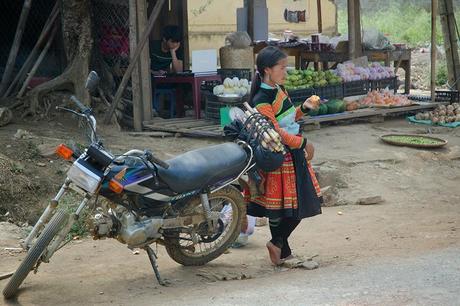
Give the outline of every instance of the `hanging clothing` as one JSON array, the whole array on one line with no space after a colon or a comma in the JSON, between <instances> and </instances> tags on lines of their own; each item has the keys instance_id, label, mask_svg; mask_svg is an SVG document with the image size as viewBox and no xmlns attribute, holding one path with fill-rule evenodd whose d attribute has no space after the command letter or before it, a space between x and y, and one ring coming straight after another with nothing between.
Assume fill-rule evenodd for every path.
<instances>
[{"instance_id":1,"label":"hanging clothing","mask_svg":"<svg viewBox=\"0 0 460 306\"><path fill-rule=\"evenodd\" d=\"M253 99L253 103L257 110L272 122L276 130L280 135L283 143L288 149L281 167L271 172L259 172L264 182L264 193L260 195L251 195L249 190L244 190L245 199L247 204L247 211L249 215L261 217L265 216L271 218L292 218L297 220L321 214L321 192L313 170L305 158L304 151L306 140L300 134L300 127L296 121L309 111L293 105L284 89L279 86L271 87L263 82L261 87Z\"/></svg>"}]
</instances>

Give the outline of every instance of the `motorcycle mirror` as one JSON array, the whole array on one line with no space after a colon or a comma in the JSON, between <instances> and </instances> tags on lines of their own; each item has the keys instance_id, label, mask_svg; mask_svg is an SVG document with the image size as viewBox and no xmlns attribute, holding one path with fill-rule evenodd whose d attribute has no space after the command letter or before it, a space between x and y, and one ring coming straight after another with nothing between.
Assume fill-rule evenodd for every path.
<instances>
[{"instance_id":1,"label":"motorcycle mirror","mask_svg":"<svg viewBox=\"0 0 460 306\"><path fill-rule=\"evenodd\" d=\"M100 78L98 75L95 71L91 71L88 76L86 82L85 87L90 93L94 93L97 88L98 84L99 84Z\"/></svg>"}]
</instances>

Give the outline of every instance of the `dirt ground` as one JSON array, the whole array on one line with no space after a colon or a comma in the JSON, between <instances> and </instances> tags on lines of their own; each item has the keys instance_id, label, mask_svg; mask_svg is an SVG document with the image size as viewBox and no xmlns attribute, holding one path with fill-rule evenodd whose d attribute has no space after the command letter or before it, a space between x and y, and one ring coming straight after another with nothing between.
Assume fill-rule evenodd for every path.
<instances>
[{"instance_id":1,"label":"dirt ground","mask_svg":"<svg viewBox=\"0 0 460 306\"><path fill-rule=\"evenodd\" d=\"M270 265L264 244L269 238L269 227L257 227L247 246L240 249L233 249L208 265L201 267L183 267L170 260L162 246L158 247L160 272L172 284L168 287L157 286L146 255L142 252L136 255L114 240L94 241L89 238L73 241L53 257L51 263L42 265L38 274L29 276L23 285L18 300L7 303L24 305L101 304L130 305L135 304L143 305L153 301L184 301L184 296L190 296L190 304L196 304L201 293L223 282L245 287L244 282L276 288L276 280L287 280L301 273L319 273L384 258L395 262L430 252L460 246L460 129L434 128L410 124L401 118L380 123L331 126L304 133L317 149L314 164L331 207L325 207L322 215L303 221L292 237L292 244L295 254L318 261L321 267L315 271L276 270ZM62 182L67 164L52 157L43 157L46 148L71 139L83 144L83 138L77 137L79 130L69 117L61 117L56 121L27 123L19 122L0 128L0 153L12 162L24 165L16 174L28 178L33 186L28 190L19 191L13 202L23 206L14 214L32 222L36 217L36 213ZM108 148L117 154L132 148L149 148L165 159L189 150L219 142L211 139L133 137L112 127L101 126L100 131ZM429 132L450 142L444 149L426 150L389 146L379 141L379 135L395 132L423 134ZM0 273L14 270L24 255L4 247L17 247L18 240L28 230L8 223L0 223ZM376 205L356 205L359 199L381 195L384 201ZM31 138L17 139L13 137L18 129L29 130ZM2 198L1 212L4 216L9 205ZM12 212L2 219L11 218Z\"/></svg>"}]
</instances>

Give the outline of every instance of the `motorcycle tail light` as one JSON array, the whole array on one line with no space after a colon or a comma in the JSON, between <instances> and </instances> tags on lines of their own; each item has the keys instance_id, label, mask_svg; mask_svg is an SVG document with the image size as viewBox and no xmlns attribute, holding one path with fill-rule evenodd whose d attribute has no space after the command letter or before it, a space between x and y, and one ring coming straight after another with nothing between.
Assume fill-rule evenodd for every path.
<instances>
[{"instance_id":1,"label":"motorcycle tail light","mask_svg":"<svg viewBox=\"0 0 460 306\"><path fill-rule=\"evenodd\" d=\"M66 160L71 160L72 157L74 152L73 151L73 150L63 144L61 144L56 148L55 152L57 155Z\"/></svg>"},{"instance_id":2,"label":"motorcycle tail light","mask_svg":"<svg viewBox=\"0 0 460 306\"><path fill-rule=\"evenodd\" d=\"M122 192L124 188L123 185L116 180L115 179L111 179L109 182L109 189L113 191L113 192L118 194Z\"/></svg>"}]
</instances>

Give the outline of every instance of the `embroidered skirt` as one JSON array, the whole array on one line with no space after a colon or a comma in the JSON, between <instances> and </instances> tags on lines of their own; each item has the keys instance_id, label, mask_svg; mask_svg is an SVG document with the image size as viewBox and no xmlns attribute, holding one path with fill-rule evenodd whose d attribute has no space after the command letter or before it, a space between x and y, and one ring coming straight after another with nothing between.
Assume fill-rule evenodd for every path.
<instances>
[{"instance_id":1,"label":"embroidered skirt","mask_svg":"<svg viewBox=\"0 0 460 306\"><path fill-rule=\"evenodd\" d=\"M259 171L264 180L264 195L251 195L248 189L244 189L244 194L247 205L247 211L248 215L260 217L279 218L287 217L291 218L300 219L314 216L321 213L321 206L322 200L320 188L314 172L310 163L306 161L303 150L291 150L285 154L283 163L281 167L274 171L266 173Z\"/></svg>"}]
</instances>

